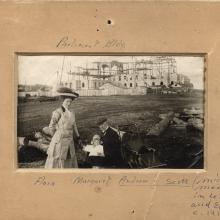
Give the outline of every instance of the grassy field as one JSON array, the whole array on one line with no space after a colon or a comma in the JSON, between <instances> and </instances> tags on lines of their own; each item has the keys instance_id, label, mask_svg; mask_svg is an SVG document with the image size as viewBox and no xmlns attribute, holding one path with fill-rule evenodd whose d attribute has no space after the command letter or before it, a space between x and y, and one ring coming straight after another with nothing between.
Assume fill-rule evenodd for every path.
<instances>
[{"instance_id":1,"label":"grassy field","mask_svg":"<svg viewBox=\"0 0 220 220\"><path fill-rule=\"evenodd\" d=\"M116 128L120 127L121 130L146 133L152 126L160 120L159 114L171 111L178 113L182 112L184 108L203 108L203 100L202 96L157 95L148 95L144 96L120 96L98 97L80 97L78 100L74 101L71 108L75 111L78 129L84 143L90 142L92 137L95 133L100 133L96 123L99 117L107 117L111 125ZM60 101L48 101L44 102L34 101L26 101L28 102L18 104L18 121L17 125L18 129L18 136L33 136L34 132L40 130L49 124L52 112L61 105ZM186 145L189 149L193 149L197 150L197 147L191 146L192 140L186 133L175 130L166 129L162 137L154 140L153 145L154 148L169 161L168 168L182 168L186 167L184 154ZM39 168L44 166L46 155L33 148L23 148L19 155L19 167L24 168ZM201 137L196 136L202 143L203 137L201 133ZM80 159L79 154L76 158ZM148 144L150 143L148 139Z\"/></svg>"},{"instance_id":2,"label":"grassy field","mask_svg":"<svg viewBox=\"0 0 220 220\"><path fill-rule=\"evenodd\" d=\"M112 126L117 127L126 127L127 124L130 129L136 129L137 127L140 132L145 132L156 123L159 119L158 115L161 113L166 113L169 111L180 112L185 108L189 108L194 107L199 108L203 108L203 101L202 96L197 96L159 95L148 95L144 96L120 96L98 97L81 97L73 103L71 108L75 111L78 129L84 141L89 141L93 135L99 131L95 123L99 117L107 117ZM41 102L33 102L19 103L18 106L18 136L26 136L31 135L34 131L41 130L43 127L48 125L50 120L52 111L59 107L61 103L59 101ZM132 128L132 124L136 124L136 128Z\"/></svg>"}]
</instances>

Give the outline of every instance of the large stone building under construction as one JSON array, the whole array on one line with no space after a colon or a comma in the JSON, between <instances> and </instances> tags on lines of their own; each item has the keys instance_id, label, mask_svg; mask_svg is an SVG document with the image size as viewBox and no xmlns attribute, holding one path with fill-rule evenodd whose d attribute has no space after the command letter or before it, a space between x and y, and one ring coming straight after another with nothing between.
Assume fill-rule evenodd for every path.
<instances>
[{"instance_id":1,"label":"large stone building under construction","mask_svg":"<svg viewBox=\"0 0 220 220\"><path fill-rule=\"evenodd\" d=\"M188 77L182 74L177 74L177 67L176 60L171 57L165 57L160 56L149 59L129 62L110 61L108 62L95 62L91 63L89 67L78 67L78 71L73 72L73 71L68 72L68 81L60 81L58 85L69 87L77 91L80 95L84 96L101 95L143 95L147 93L147 89L153 89L163 88L163 89L176 87L180 88L184 87L185 88L190 85L192 86Z\"/></svg>"}]
</instances>

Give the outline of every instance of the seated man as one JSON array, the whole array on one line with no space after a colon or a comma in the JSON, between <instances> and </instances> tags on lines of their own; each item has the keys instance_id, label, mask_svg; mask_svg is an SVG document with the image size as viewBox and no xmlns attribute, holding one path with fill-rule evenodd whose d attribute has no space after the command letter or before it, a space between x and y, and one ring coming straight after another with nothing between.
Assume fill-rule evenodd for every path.
<instances>
[{"instance_id":1,"label":"seated man","mask_svg":"<svg viewBox=\"0 0 220 220\"><path fill-rule=\"evenodd\" d=\"M119 134L114 130L116 129L111 128L108 123L106 118L101 118L97 123L97 124L102 132L101 140L103 145L104 152L105 158L105 166L109 168L118 168L123 167L123 160L121 154L121 142Z\"/></svg>"}]
</instances>

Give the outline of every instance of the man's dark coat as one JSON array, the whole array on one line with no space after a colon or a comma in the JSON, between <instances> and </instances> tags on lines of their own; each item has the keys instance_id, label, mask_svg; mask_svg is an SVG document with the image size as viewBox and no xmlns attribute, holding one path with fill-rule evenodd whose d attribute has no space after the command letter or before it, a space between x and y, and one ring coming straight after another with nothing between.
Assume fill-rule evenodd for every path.
<instances>
[{"instance_id":1,"label":"man's dark coat","mask_svg":"<svg viewBox=\"0 0 220 220\"><path fill-rule=\"evenodd\" d=\"M123 161L122 163L121 148L121 141L119 136L117 132L115 131L110 127L104 132L104 133L101 138L101 140L103 143L105 158L105 165L107 166L114 167L114 166L118 167L122 166Z\"/></svg>"}]
</instances>

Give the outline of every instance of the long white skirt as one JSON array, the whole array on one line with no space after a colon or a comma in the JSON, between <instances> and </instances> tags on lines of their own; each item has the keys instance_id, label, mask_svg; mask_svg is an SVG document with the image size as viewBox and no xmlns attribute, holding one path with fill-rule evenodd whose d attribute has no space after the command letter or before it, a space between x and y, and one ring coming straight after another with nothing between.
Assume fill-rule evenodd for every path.
<instances>
[{"instance_id":1,"label":"long white skirt","mask_svg":"<svg viewBox=\"0 0 220 220\"><path fill-rule=\"evenodd\" d=\"M45 165L46 170L47 169L56 168L78 168L78 165L76 155L73 157L70 156L69 151L67 157L65 160L58 157L54 158L56 157L50 156L48 155Z\"/></svg>"}]
</instances>

